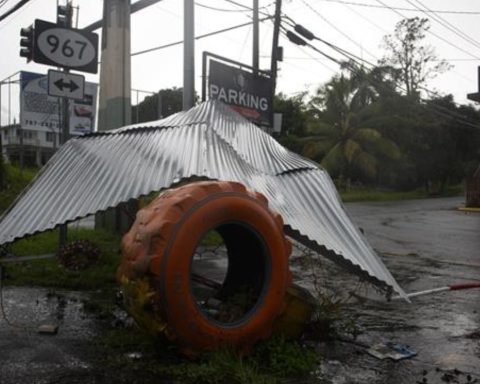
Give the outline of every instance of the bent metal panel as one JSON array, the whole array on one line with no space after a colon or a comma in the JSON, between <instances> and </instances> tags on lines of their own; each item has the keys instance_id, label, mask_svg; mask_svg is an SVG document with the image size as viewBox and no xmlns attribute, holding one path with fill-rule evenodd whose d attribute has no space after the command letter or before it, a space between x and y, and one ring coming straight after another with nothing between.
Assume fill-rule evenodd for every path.
<instances>
[{"instance_id":1,"label":"bent metal panel","mask_svg":"<svg viewBox=\"0 0 480 384\"><path fill-rule=\"evenodd\" d=\"M210 60L209 65L209 82L208 86L209 98L219 100L229 105L235 110L251 121L258 125L265 126L271 126L272 110L271 83L270 79L262 75L257 75L237 67L233 67L214 60Z\"/></svg>"}]
</instances>

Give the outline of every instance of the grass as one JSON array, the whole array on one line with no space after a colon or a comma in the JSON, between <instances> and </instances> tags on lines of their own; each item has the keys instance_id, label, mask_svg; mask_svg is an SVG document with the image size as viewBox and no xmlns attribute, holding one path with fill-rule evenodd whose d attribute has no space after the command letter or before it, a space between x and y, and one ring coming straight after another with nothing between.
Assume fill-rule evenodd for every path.
<instances>
[{"instance_id":1,"label":"grass","mask_svg":"<svg viewBox=\"0 0 480 384\"><path fill-rule=\"evenodd\" d=\"M361 187L352 187L347 191L339 191L343 202L379 201L409 200L412 199L422 199L434 197L445 197L458 196L463 193L463 185L448 186L443 194L432 196L427 194L427 192L422 188L410 191L392 191L378 190L373 188Z\"/></svg>"},{"instance_id":2,"label":"grass","mask_svg":"<svg viewBox=\"0 0 480 384\"><path fill-rule=\"evenodd\" d=\"M5 165L6 177L6 185L4 189L0 189L0 213L6 210L13 202L18 196L21 192L30 182L34 177L38 171L37 169L23 169L23 170L11 165L7 164Z\"/></svg>"},{"instance_id":3,"label":"grass","mask_svg":"<svg viewBox=\"0 0 480 384\"><path fill-rule=\"evenodd\" d=\"M89 290L116 286L115 272L120 260L119 251L120 241L118 237L106 231L85 229L69 229L69 241L87 239L99 246L101 250L101 255L98 263L87 269L80 271L71 271L64 268L59 264L56 258L5 264L7 273L6 284L15 285L30 285L72 289L84 289ZM38 255L56 253L58 246L58 232L53 230L16 241L11 245L10 250L14 255L21 256Z\"/></svg>"},{"instance_id":4,"label":"grass","mask_svg":"<svg viewBox=\"0 0 480 384\"><path fill-rule=\"evenodd\" d=\"M244 384L269 384L280 383L286 380L293 382L300 382L305 379L310 383L321 382L312 375L317 369L320 359L313 349L305 347L297 343L285 341L281 336L275 336L266 341L258 343L253 349L252 354L246 357L241 357L227 349L203 354L195 360L188 360L177 353L175 346L166 341L160 341L153 339L136 328L125 330L111 330L97 340L96 345L101 351L104 358L99 361L102 367L111 371L124 378L129 376L133 373L142 372L142 382L146 383L155 382L160 377L182 383Z\"/></svg>"}]
</instances>

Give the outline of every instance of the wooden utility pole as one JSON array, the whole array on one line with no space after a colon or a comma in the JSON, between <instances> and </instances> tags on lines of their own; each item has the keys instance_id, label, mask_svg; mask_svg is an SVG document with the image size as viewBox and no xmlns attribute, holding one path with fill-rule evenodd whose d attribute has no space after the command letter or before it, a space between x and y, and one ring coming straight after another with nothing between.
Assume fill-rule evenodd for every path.
<instances>
[{"instance_id":1,"label":"wooden utility pole","mask_svg":"<svg viewBox=\"0 0 480 384\"><path fill-rule=\"evenodd\" d=\"M272 47L271 60L271 92L272 112L271 121L273 126L273 105L275 96L277 73L278 49L278 44L280 28L281 20L281 14L282 0L276 0L274 20L274 26Z\"/></svg>"},{"instance_id":2,"label":"wooden utility pole","mask_svg":"<svg viewBox=\"0 0 480 384\"><path fill-rule=\"evenodd\" d=\"M194 0L184 0L184 65L183 88L183 110L188 110L194 106L195 85L194 64L194 22Z\"/></svg>"},{"instance_id":3,"label":"wooden utility pole","mask_svg":"<svg viewBox=\"0 0 480 384\"><path fill-rule=\"evenodd\" d=\"M282 0L276 0L275 12L274 19L274 26L272 47L271 62L272 89L273 97L275 94L276 83L277 71L277 66L278 44L279 37L281 18L281 14Z\"/></svg>"}]
</instances>

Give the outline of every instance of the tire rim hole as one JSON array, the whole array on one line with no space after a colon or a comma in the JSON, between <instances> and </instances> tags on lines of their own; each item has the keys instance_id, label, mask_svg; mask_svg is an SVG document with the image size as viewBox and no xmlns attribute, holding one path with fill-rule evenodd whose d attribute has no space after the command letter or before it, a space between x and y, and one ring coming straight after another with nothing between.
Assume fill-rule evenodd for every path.
<instances>
[{"instance_id":1,"label":"tire rim hole","mask_svg":"<svg viewBox=\"0 0 480 384\"><path fill-rule=\"evenodd\" d=\"M247 320L260 304L266 290L269 259L265 244L254 229L244 223L230 222L221 225L205 234L195 252L190 269L191 291L193 298L203 315L213 322L223 325L235 325Z\"/></svg>"}]
</instances>

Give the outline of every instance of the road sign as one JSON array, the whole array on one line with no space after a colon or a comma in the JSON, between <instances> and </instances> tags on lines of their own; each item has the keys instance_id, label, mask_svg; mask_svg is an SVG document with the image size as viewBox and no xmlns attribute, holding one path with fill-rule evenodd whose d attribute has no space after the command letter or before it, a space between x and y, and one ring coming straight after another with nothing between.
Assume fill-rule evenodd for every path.
<instances>
[{"instance_id":1,"label":"road sign","mask_svg":"<svg viewBox=\"0 0 480 384\"><path fill-rule=\"evenodd\" d=\"M229 105L238 112L251 121L262 126L271 126L272 111L271 80L268 76L259 73L255 74L238 67L228 65L216 60L209 59L208 93L210 98L219 100Z\"/></svg>"},{"instance_id":2,"label":"road sign","mask_svg":"<svg viewBox=\"0 0 480 384\"><path fill-rule=\"evenodd\" d=\"M80 75L62 72L61 71L49 70L48 73L48 94L51 96L61 97L65 97L71 99L84 100L85 79L83 75Z\"/></svg>"},{"instance_id":3,"label":"road sign","mask_svg":"<svg viewBox=\"0 0 480 384\"><path fill-rule=\"evenodd\" d=\"M76 29L60 27L56 24L37 19L35 22L35 39L33 60L38 63L71 69L84 72L97 73L98 69L98 36L97 34Z\"/></svg>"}]
</instances>

